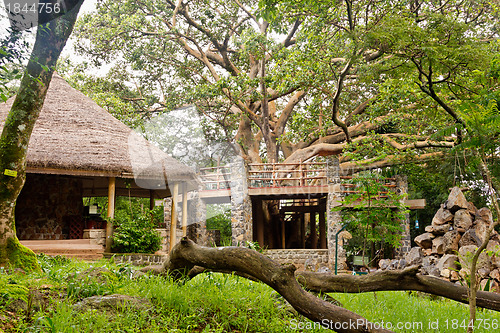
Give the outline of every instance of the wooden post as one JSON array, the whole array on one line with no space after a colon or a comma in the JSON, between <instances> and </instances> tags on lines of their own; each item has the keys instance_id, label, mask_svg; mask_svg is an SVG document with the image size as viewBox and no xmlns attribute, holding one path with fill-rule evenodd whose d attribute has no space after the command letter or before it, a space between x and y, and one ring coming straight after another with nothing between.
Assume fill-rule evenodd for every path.
<instances>
[{"instance_id":1,"label":"wooden post","mask_svg":"<svg viewBox=\"0 0 500 333\"><path fill-rule=\"evenodd\" d=\"M286 248L286 238L285 240L286 230L285 220L286 214L283 219L281 221L281 248L284 249Z\"/></svg>"},{"instance_id":2,"label":"wooden post","mask_svg":"<svg viewBox=\"0 0 500 333\"><path fill-rule=\"evenodd\" d=\"M187 226L188 218L187 214L188 208L187 183L184 182L182 185L182 228L183 236L187 236Z\"/></svg>"},{"instance_id":3,"label":"wooden post","mask_svg":"<svg viewBox=\"0 0 500 333\"><path fill-rule=\"evenodd\" d=\"M109 177L108 182L108 206L107 215L108 221L106 227L106 235L105 248L105 252L110 253L112 245L113 225L110 220L114 218L115 205L116 193L116 177Z\"/></svg>"},{"instance_id":4,"label":"wooden post","mask_svg":"<svg viewBox=\"0 0 500 333\"><path fill-rule=\"evenodd\" d=\"M320 245L320 249L327 249L326 231L325 220L325 212L321 210L319 212L319 231Z\"/></svg>"},{"instance_id":5,"label":"wooden post","mask_svg":"<svg viewBox=\"0 0 500 333\"><path fill-rule=\"evenodd\" d=\"M172 250L176 243L176 239L177 217L178 196L179 192L179 184L174 182L173 186L172 193L171 191L172 197L171 216L170 231L170 251Z\"/></svg>"},{"instance_id":6,"label":"wooden post","mask_svg":"<svg viewBox=\"0 0 500 333\"><path fill-rule=\"evenodd\" d=\"M313 249L317 249L317 239L318 241L316 226L316 216L315 212L310 212L310 219L309 217L310 223L310 228L312 244L311 247Z\"/></svg>"},{"instance_id":7,"label":"wooden post","mask_svg":"<svg viewBox=\"0 0 500 333\"><path fill-rule=\"evenodd\" d=\"M149 207L150 210L153 210L155 206L154 191L155 190L150 190L149 193L150 194Z\"/></svg>"},{"instance_id":8,"label":"wooden post","mask_svg":"<svg viewBox=\"0 0 500 333\"><path fill-rule=\"evenodd\" d=\"M306 231L305 222L305 215L306 214L302 213L300 215L299 221L300 219L300 234L301 248L304 249L305 249L306 238L305 235Z\"/></svg>"}]
</instances>

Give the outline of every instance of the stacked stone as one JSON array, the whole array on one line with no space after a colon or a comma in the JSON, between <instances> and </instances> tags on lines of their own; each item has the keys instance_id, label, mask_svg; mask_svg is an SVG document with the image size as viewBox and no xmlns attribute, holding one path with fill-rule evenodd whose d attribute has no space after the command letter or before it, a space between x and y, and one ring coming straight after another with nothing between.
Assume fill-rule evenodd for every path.
<instances>
[{"instance_id":1,"label":"stacked stone","mask_svg":"<svg viewBox=\"0 0 500 333\"><path fill-rule=\"evenodd\" d=\"M447 200L436 213L430 226L425 227L426 233L420 235L415 238L415 242L418 246L412 248L404 260L405 266L420 265L422 274L435 276L454 282L458 282L469 276L472 256L475 251L487 237L488 230L493 222L492 212L487 208L477 209L471 202L467 202L466 198L458 187L454 187ZM477 267L483 290L490 279L490 290L500 291L500 235L494 230L487 247L480 256Z\"/></svg>"}]
</instances>

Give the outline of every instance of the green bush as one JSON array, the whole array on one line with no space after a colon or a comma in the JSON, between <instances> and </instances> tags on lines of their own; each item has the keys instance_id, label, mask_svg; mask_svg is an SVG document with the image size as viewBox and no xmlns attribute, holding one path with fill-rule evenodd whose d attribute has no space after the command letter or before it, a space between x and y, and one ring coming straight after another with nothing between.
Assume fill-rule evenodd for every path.
<instances>
[{"instance_id":1,"label":"green bush","mask_svg":"<svg viewBox=\"0 0 500 333\"><path fill-rule=\"evenodd\" d=\"M113 244L112 251L118 253L153 253L157 251L161 248L161 238L156 229L156 226L149 213L141 215L133 220L128 218L120 219L115 219L113 222L116 228L113 235Z\"/></svg>"}]
</instances>

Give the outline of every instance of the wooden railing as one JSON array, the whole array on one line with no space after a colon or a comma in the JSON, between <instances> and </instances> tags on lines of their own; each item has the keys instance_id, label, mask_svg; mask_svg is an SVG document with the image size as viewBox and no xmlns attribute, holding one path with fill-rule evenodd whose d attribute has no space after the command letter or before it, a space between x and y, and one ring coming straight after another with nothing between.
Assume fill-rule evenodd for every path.
<instances>
[{"instance_id":1,"label":"wooden railing","mask_svg":"<svg viewBox=\"0 0 500 333\"><path fill-rule=\"evenodd\" d=\"M383 178L375 181L378 183L380 183L383 190L378 192L374 198L383 199L388 198L389 191L394 191L397 186L396 182L396 178ZM362 192L358 188L360 187L356 184L348 183L349 179L350 180L354 178L351 176L341 176L341 189L340 193L344 196L346 196L354 194L358 194Z\"/></svg>"},{"instance_id":2,"label":"wooden railing","mask_svg":"<svg viewBox=\"0 0 500 333\"><path fill-rule=\"evenodd\" d=\"M327 179L326 174L327 166L327 162L299 162L297 163L253 163L248 165L248 171L249 175L248 183L250 188L261 188L278 187L295 186L299 187L320 186L327 186ZM230 180L231 174L229 166L217 166L219 167L201 168L199 175L204 185L204 190L226 190L230 189ZM349 181L353 176L340 176L341 184L341 192L344 196L357 193L360 193L355 184L350 184ZM396 178L386 178L379 180L387 190L382 191L379 195L383 198L387 194L389 190L396 188Z\"/></svg>"},{"instance_id":3,"label":"wooden railing","mask_svg":"<svg viewBox=\"0 0 500 333\"><path fill-rule=\"evenodd\" d=\"M204 190L223 190L230 189L230 168L225 166L219 166L217 167L201 168L199 174L200 177L204 186Z\"/></svg>"},{"instance_id":4,"label":"wooden railing","mask_svg":"<svg viewBox=\"0 0 500 333\"><path fill-rule=\"evenodd\" d=\"M300 187L311 186L327 186L326 177L326 162L308 162L306 163L300 162L298 163L257 163L249 164L249 186L254 188L269 187L300 186Z\"/></svg>"}]
</instances>

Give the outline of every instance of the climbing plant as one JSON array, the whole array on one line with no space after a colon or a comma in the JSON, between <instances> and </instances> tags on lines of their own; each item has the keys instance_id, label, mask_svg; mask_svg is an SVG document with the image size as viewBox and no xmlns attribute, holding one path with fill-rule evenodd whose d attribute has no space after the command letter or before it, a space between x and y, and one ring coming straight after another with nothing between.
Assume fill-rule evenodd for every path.
<instances>
[{"instance_id":1,"label":"climbing plant","mask_svg":"<svg viewBox=\"0 0 500 333\"><path fill-rule=\"evenodd\" d=\"M361 252L362 257L368 256L373 259L379 258L376 252L378 246L379 254L382 254L384 247L399 247L403 233L402 222L409 211L403 201L406 195L398 193L397 189L387 186L384 179L381 175L374 173L361 173L348 181L349 186L352 190L343 199L343 205L334 209L338 211L342 210L343 214L343 223L348 225L348 229L353 236L346 247L347 253L355 254ZM363 262L366 267L372 262Z\"/></svg>"}]
</instances>

